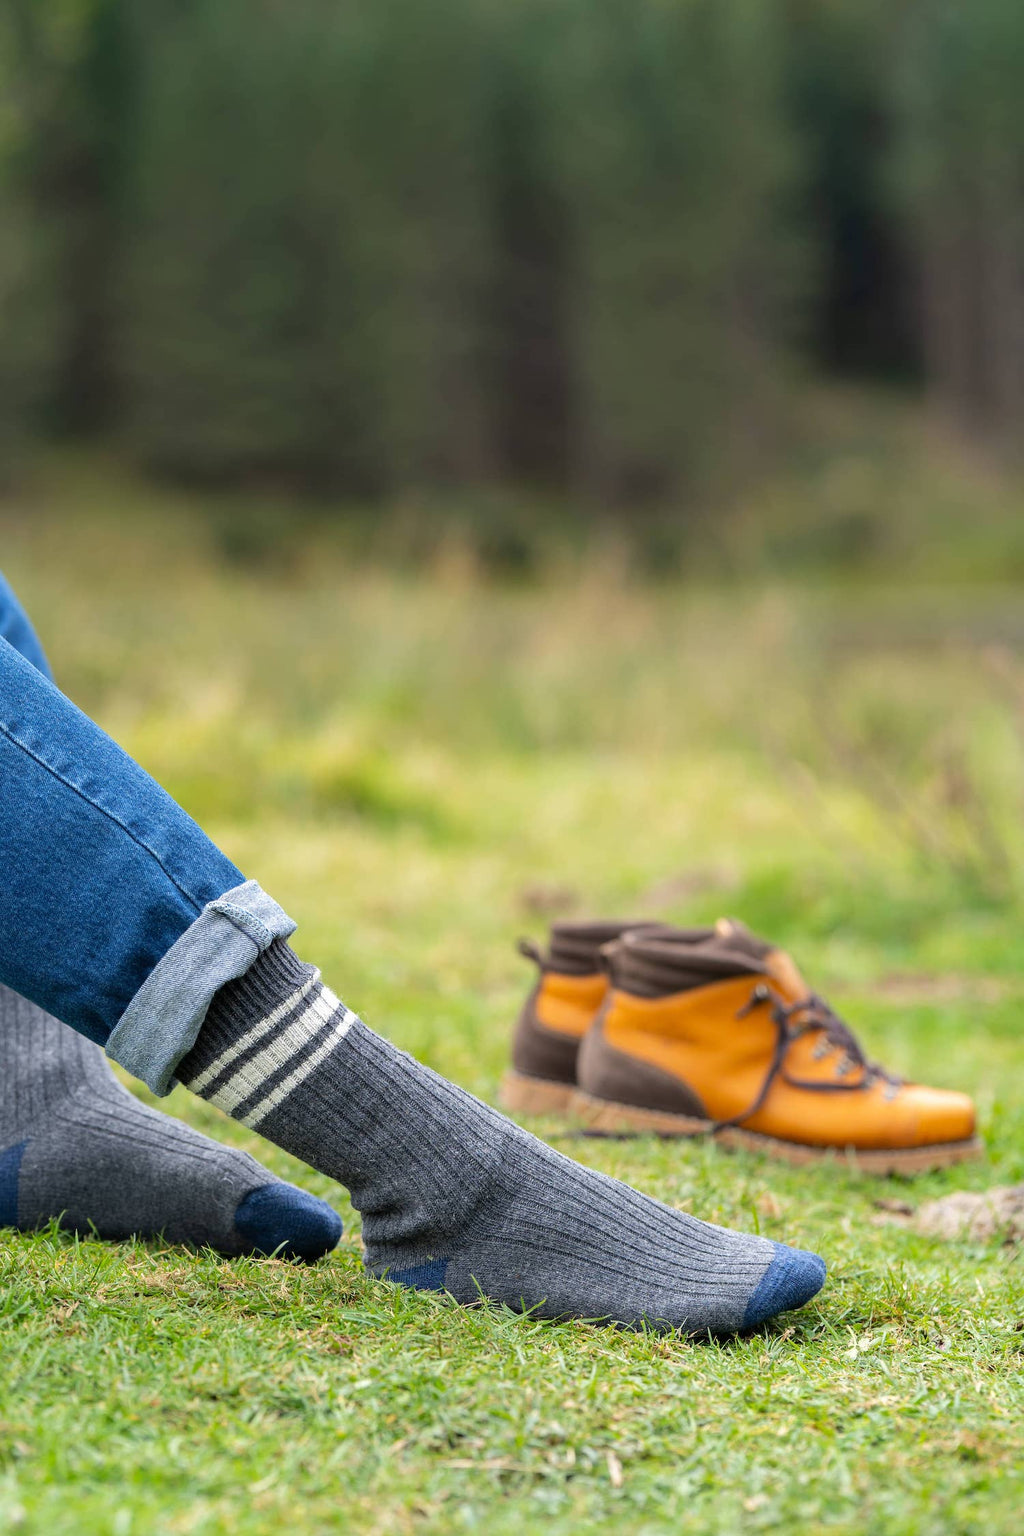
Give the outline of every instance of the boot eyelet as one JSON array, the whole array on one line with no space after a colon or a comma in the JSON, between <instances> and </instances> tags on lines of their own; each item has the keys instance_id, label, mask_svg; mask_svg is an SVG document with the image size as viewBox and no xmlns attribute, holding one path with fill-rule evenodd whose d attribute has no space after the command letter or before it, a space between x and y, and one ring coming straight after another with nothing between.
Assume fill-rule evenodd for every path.
<instances>
[{"instance_id":1,"label":"boot eyelet","mask_svg":"<svg viewBox=\"0 0 1024 1536\"><path fill-rule=\"evenodd\" d=\"M736 1014L737 1019L745 1018L758 1006L771 1000L772 994L770 989L765 983L758 983L751 992L747 1002L740 1007Z\"/></svg>"}]
</instances>

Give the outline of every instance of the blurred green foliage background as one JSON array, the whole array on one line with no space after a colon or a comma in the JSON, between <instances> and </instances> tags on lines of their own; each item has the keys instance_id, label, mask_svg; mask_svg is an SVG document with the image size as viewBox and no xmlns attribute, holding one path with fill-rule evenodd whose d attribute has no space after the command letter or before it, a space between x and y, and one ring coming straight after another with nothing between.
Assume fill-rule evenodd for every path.
<instances>
[{"instance_id":1,"label":"blurred green foliage background","mask_svg":"<svg viewBox=\"0 0 1024 1536\"><path fill-rule=\"evenodd\" d=\"M730 529L730 509L766 477L801 469L823 426L807 392L837 377L874 386L877 423L922 392L969 444L1013 453L1024 411L1024 12L1013 0L433 0L2 0L0 15L0 440L8 479L22 473L38 440L97 439L147 473L252 497L405 509L421 528L461 519L496 565L523 563L555 512L570 524L633 529L652 570ZM839 565L891 553L872 489L812 488L816 519L830 529L816 555ZM863 419L826 444L842 460ZM884 465L888 439L873 434L870 457Z\"/></svg>"}]
</instances>

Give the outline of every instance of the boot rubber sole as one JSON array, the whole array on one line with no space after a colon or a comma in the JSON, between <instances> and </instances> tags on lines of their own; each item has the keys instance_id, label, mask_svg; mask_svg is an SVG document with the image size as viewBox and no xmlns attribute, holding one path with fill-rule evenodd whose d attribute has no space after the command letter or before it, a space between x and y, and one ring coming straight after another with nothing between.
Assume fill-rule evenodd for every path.
<instances>
[{"instance_id":1,"label":"boot rubber sole","mask_svg":"<svg viewBox=\"0 0 1024 1536\"><path fill-rule=\"evenodd\" d=\"M510 1070L503 1079L499 1091L499 1102L506 1111L527 1116L565 1116L570 1113L571 1106L576 1090L572 1085L536 1078Z\"/></svg>"},{"instance_id":2,"label":"boot rubber sole","mask_svg":"<svg viewBox=\"0 0 1024 1536\"><path fill-rule=\"evenodd\" d=\"M571 1096L570 1113L586 1130L610 1135L652 1134L664 1137L690 1138L712 1134L717 1144L750 1150L799 1166L838 1159L860 1171L876 1175L918 1173L974 1159L982 1155L983 1145L979 1136L962 1141L904 1148L863 1149L847 1146L824 1147L801 1144L730 1126L715 1132L710 1121L660 1111L648 1110L596 1098L577 1089Z\"/></svg>"}]
</instances>

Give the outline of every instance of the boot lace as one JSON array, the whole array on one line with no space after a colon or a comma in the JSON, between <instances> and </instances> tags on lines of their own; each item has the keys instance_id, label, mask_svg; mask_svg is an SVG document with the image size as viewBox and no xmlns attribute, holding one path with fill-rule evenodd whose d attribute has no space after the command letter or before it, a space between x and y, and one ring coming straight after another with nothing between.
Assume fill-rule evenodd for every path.
<instances>
[{"instance_id":1,"label":"boot lace","mask_svg":"<svg viewBox=\"0 0 1024 1536\"><path fill-rule=\"evenodd\" d=\"M879 1082L886 1084L886 1097L893 1098L902 1081L878 1064L870 1062L852 1030L819 995L813 993L789 1005L767 983L758 983L747 1002L738 1010L736 1017L741 1020L758 1007L769 1006L777 1034L770 1065L754 1101L738 1115L715 1123L716 1130L740 1124L755 1114L763 1105L776 1079L780 1075L793 1086L814 1092L833 1093L856 1091ZM836 1068L836 1082L794 1078L783 1069L790 1044L809 1032L818 1032L821 1038L811 1054L819 1060L835 1050L841 1053ZM843 1080L859 1069L856 1081L848 1082Z\"/></svg>"}]
</instances>

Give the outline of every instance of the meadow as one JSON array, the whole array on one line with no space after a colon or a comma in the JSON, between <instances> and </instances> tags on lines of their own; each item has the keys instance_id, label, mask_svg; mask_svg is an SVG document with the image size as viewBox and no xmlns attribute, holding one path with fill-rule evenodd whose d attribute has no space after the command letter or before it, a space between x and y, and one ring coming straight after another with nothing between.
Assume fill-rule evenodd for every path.
<instances>
[{"instance_id":1,"label":"meadow","mask_svg":"<svg viewBox=\"0 0 1024 1536\"><path fill-rule=\"evenodd\" d=\"M635 1533L765 1531L979 1536L1018 1530L1024 1485L1024 1271L1019 1246L930 1239L891 1222L880 1205L1024 1180L1024 946L1024 617L1018 568L1002 580L957 561L891 563L854 577L785 569L728 577L641 579L611 544L550 560L523 580L493 575L454 533L425 560L401 564L351 547L327 519L216 513L183 496L106 485L80 472L54 475L0 507L0 564L26 600L66 692L130 750L299 921L296 945L372 1026L493 1102L528 973L513 944L559 915L631 914L697 922L730 912L787 947L881 1061L902 1073L974 1093L988 1150L984 1161L911 1181L861 1178L842 1163L800 1170L704 1144L580 1139L556 1124L533 1125L572 1155L689 1211L823 1252L830 1280L813 1304L743 1338L717 1343L545 1323L398 1290L362 1275L358 1220L343 1192L180 1090L163 1106L336 1203L346 1227L337 1253L313 1270L144 1244L113 1246L60 1233L0 1234L0 1529L57 1536L274 1536L281 1531Z\"/></svg>"}]
</instances>

